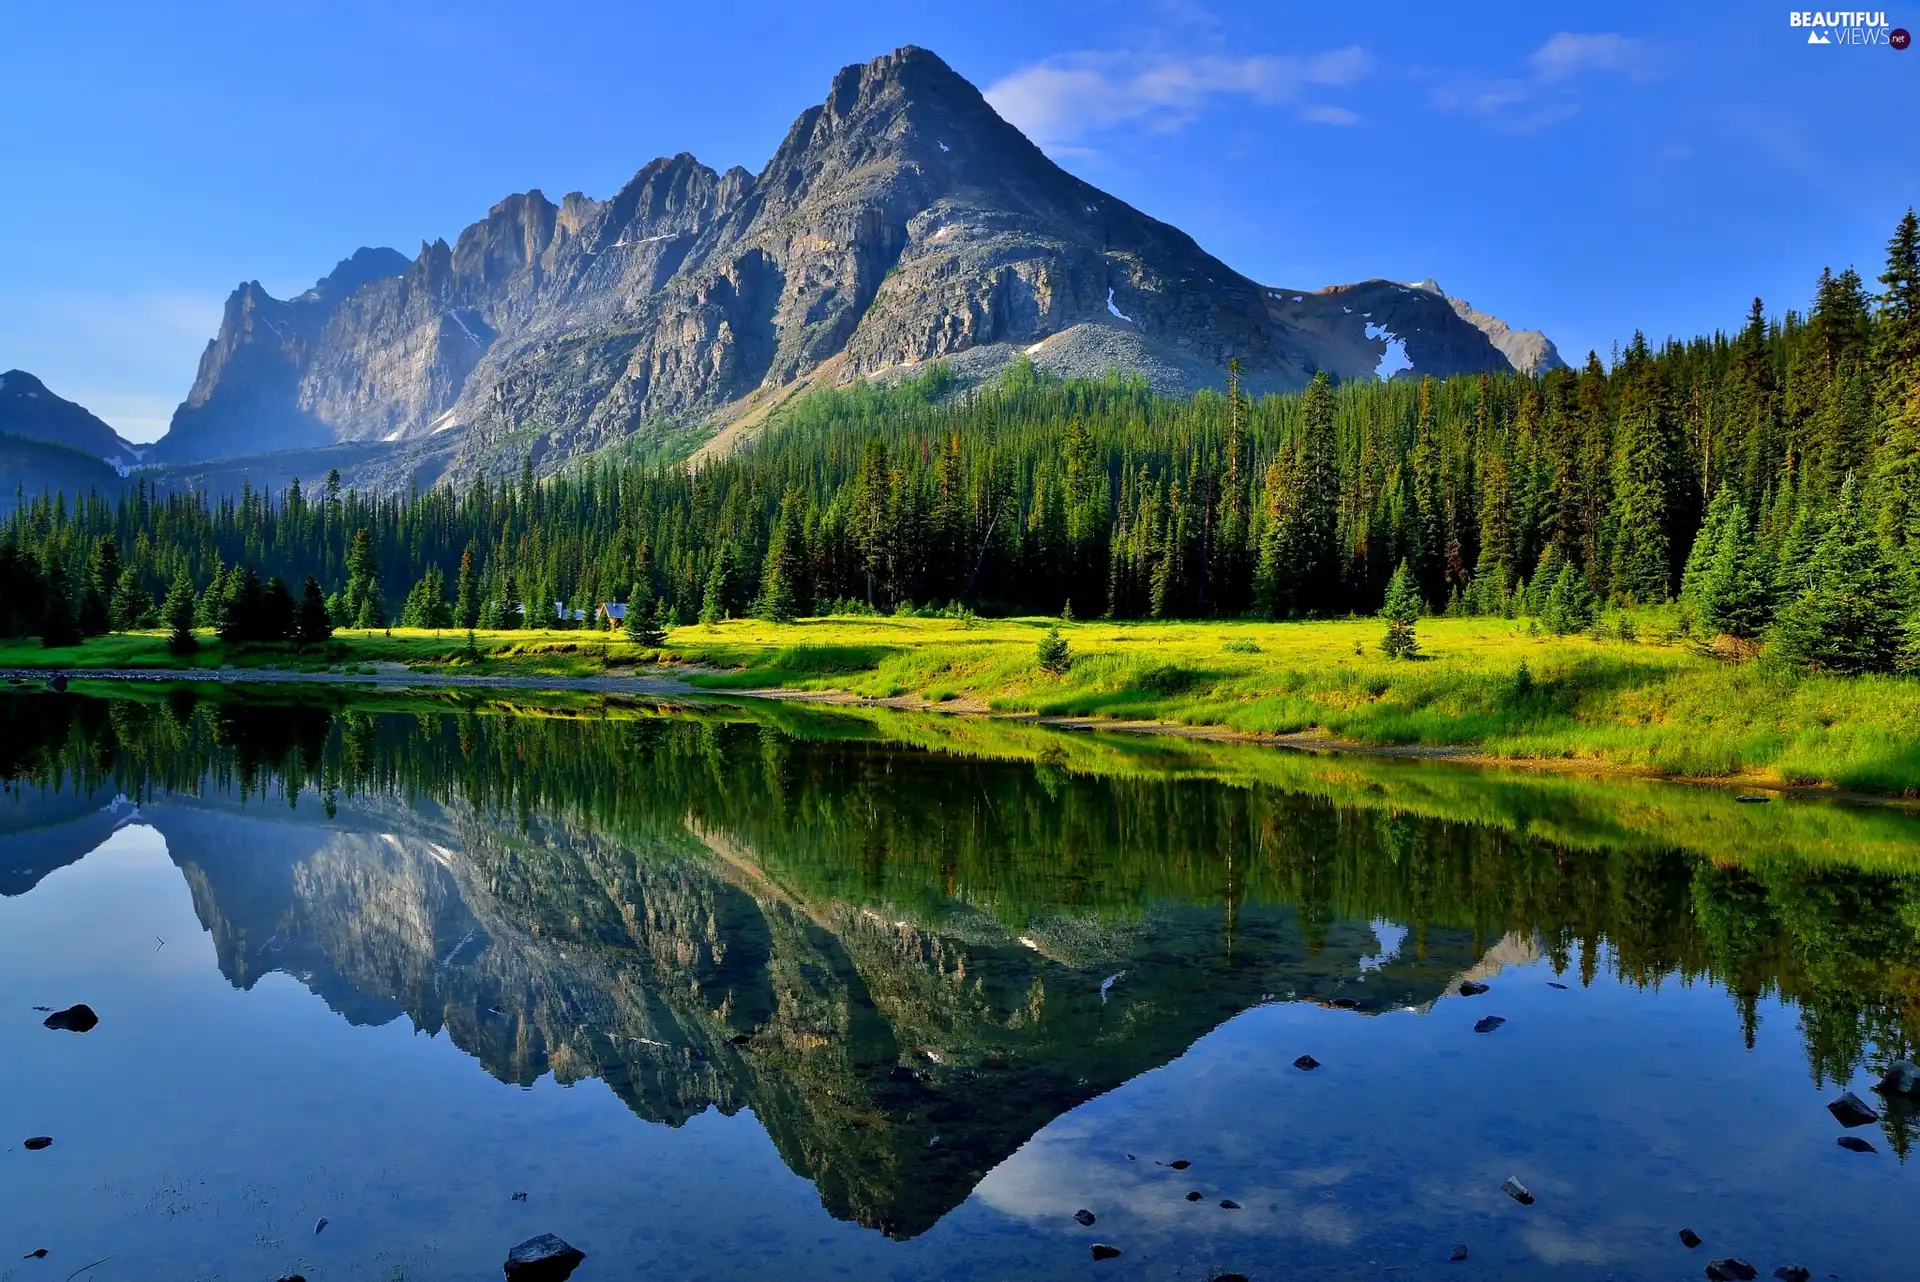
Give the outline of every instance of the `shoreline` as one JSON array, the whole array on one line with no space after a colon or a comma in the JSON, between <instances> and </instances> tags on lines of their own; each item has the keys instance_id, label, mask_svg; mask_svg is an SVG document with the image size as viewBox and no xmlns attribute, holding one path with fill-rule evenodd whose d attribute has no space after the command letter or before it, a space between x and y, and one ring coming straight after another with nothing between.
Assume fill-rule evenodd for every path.
<instances>
[{"instance_id":1,"label":"shoreline","mask_svg":"<svg viewBox=\"0 0 1920 1282\"><path fill-rule=\"evenodd\" d=\"M827 707L855 707L1015 722L1068 732L1103 732L1261 746L1308 754L1339 754L1601 778L1611 777L1909 809L1920 808L1920 798L1847 789L1829 784L1799 784L1754 771L1722 776L1675 775L1595 758L1496 756L1469 745L1368 743L1314 732L1272 734L1235 730L1224 726L1155 720L1070 716L996 710L975 697L938 701L910 695L881 698L839 690L810 690L779 687L713 689L694 685L680 677L629 672L602 676L491 675L424 672L397 664L380 664L373 673L305 672L230 667L186 669L0 669L0 680L43 687L55 675L74 681L162 683L187 682L225 686L304 684L396 690L412 688L539 691L796 702Z\"/></svg>"}]
</instances>

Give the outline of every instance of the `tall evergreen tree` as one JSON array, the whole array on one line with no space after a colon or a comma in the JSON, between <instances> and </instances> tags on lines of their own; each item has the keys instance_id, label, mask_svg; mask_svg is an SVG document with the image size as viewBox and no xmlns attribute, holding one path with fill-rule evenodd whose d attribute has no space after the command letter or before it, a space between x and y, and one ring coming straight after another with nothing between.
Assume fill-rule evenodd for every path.
<instances>
[{"instance_id":1,"label":"tall evergreen tree","mask_svg":"<svg viewBox=\"0 0 1920 1282\"><path fill-rule=\"evenodd\" d=\"M167 593L163 614L164 621L169 630L169 649L176 654L186 654L197 648L197 640L193 631L195 625L197 601L192 579L183 565L173 577Z\"/></svg>"},{"instance_id":2,"label":"tall evergreen tree","mask_svg":"<svg viewBox=\"0 0 1920 1282\"><path fill-rule=\"evenodd\" d=\"M1416 624L1424 608L1418 588L1407 564L1404 560L1389 582L1385 600L1379 615L1387 624L1387 631L1382 643L1382 651L1390 658L1411 658L1418 653Z\"/></svg>"},{"instance_id":3,"label":"tall evergreen tree","mask_svg":"<svg viewBox=\"0 0 1920 1282\"><path fill-rule=\"evenodd\" d=\"M1669 519L1673 494L1672 473L1673 449L1662 381L1642 334L1636 333L1622 372L1618 437L1614 465L1614 531L1612 577L1614 591L1632 602L1657 603L1669 598L1671 568Z\"/></svg>"},{"instance_id":4,"label":"tall evergreen tree","mask_svg":"<svg viewBox=\"0 0 1920 1282\"><path fill-rule=\"evenodd\" d=\"M293 640L304 646L319 645L331 637L333 629L321 587L316 578L310 575L305 579L293 629Z\"/></svg>"},{"instance_id":5,"label":"tall evergreen tree","mask_svg":"<svg viewBox=\"0 0 1920 1282\"><path fill-rule=\"evenodd\" d=\"M477 626L480 606L478 579L473 549L470 544L461 552L453 614L453 625L471 630Z\"/></svg>"},{"instance_id":6,"label":"tall evergreen tree","mask_svg":"<svg viewBox=\"0 0 1920 1282\"><path fill-rule=\"evenodd\" d=\"M1772 622L1775 611L1776 586L1771 560L1753 533L1744 508L1736 502L1722 515L1713 559L1699 588L1698 599L1703 620L1714 632L1746 641L1758 638Z\"/></svg>"}]
</instances>

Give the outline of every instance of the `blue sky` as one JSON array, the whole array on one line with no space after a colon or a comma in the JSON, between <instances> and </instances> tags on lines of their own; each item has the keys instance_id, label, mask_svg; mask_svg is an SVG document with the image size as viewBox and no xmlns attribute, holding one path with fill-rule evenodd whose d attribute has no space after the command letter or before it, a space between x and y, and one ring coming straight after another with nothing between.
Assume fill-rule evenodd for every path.
<instances>
[{"instance_id":1,"label":"blue sky","mask_svg":"<svg viewBox=\"0 0 1920 1282\"><path fill-rule=\"evenodd\" d=\"M1305 288L1372 277L1426 277L1517 325L1546 329L1572 360L1643 328L1656 338L1734 325L1756 292L1774 309L1803 305L1823 263L1876 273L1893 220L1920 197L1920 50L1808 45L1783 8L1747 4L1469 5L1069 2L789 5L735 3L387 3L195 3L11 5L0 71L0 368L24 367L139 440L157 436L186 390L230 288L251 277L282 297L303 288L357 246L451 238L507 192L609 194L652 156L688 150L710 165L759 169L801 108L822 99L834 70L909 42L935 49L1071 171L1186 231L1232 266L1267 284ZM1920 29L1920 0L1908 0L1888 21Z\"/></svg>"}]
</instances>

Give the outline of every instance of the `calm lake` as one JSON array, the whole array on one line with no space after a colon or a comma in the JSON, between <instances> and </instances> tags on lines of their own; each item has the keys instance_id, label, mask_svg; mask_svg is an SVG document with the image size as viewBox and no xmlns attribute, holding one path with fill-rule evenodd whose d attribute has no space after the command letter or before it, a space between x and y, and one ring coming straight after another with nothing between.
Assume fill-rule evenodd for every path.
<instances>
[{"instance_id":1,"label":"calm lake","mask_svg":"<svg viewBox=\"0 0 1920 1282\"><path fill-rule=\"evenodd\" d=\"M0 1279L158 1279L497 1279L509 1247L554 1232L587 1253L574 1278L1542 1278L1698 1278L1720 1257L1850 1279L1920 1278L1920 1183L1914 1107L1871 1088L1920 1033L1920 820L1903 811L1622 781L1603 783L933 718L559 699L521 706L391 695L385 703L152 688L113 698L11 692L0 710ZM47 1012L86 1002L100 1022L85 1034L43 1028ZM1827 1107L1850 1088L1879 1118L1846 1130Z\"/></svg>"}]
</instances>

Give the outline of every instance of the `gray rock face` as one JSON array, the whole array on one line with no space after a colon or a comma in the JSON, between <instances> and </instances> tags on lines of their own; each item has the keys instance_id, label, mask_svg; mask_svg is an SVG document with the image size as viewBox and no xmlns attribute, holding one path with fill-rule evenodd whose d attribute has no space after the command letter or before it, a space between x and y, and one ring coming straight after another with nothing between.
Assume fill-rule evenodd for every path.
<instances>
[{"instance_id":1,"label":"gray rock face","mask_svg":"<svg viewBox=\"0 0 1920 1282\"><path fill-rule=\"evenodd\" d=\"M1261 287L1206 253L1187 236L1060 170L935 55L912 47L839 72L824 103L803 111L762 173L716 172L684 154L651 162L606 202L571 193L556 206L535 190L505 199L454 242L425 244L411 264L390 250L362 250L305 295L282 304L251 284L240 287L157 456L171 463L348 441L411 443L451 432L460 443L453 471L516 465L530 451L543 468L631 436L736 419L796 384L898 376L938 358L982 376L1024 355L1072 374L1137 368L1163 391L1223 383L1226 358L1239 356L1252 391L1298 388L1318 369L1373 378L1396 343L1411 374L1509 369L1508 357L1441 297L1381 280L1302 296Z\"/></svg>"}]
</instances>

